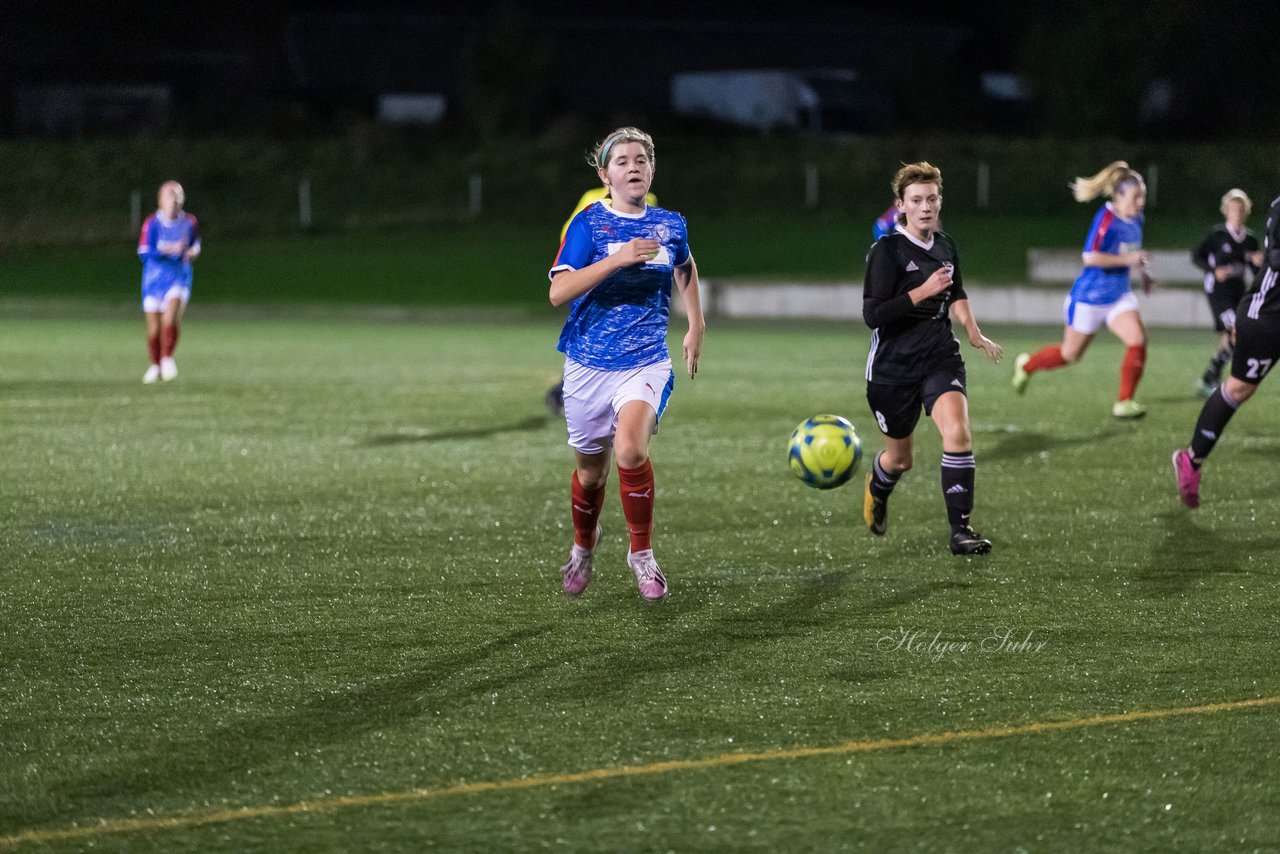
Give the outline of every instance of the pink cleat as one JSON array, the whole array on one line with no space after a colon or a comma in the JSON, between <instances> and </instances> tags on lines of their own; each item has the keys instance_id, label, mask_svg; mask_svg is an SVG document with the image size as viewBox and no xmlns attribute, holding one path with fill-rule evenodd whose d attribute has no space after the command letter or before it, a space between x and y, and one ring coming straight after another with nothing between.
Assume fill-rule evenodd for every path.
<instances>
[{"instance_id":1,"label":"pink cleat","mask_svg":"<svg viewBox=\"0 0 1280 854\"><path fill-rule=\"evenodd\" d=\"M667 593L667 582L653 555L652 549L647 549L639 552L628 553L628 564L635 573L639 590L642 596L648 600L658 600L664 598Z\"/></svg>"},{"instance_id":2,"label":"pink cleat","mask_svg":"<svg viewBox=\"0 0 1280 854\"><path fill-rule=\"evenodd\" d=\"M1190 452L1186 449L1181 449L1174 452L1172 456L1172 462L1175 472L1180 499L1184 505L1190 508L1197 508L1200 503L1199 490L1201 475L1200 471L1193 466Z\"/></svg>"},{"instance_id":3,"label":"pink cleat","mask_svg":"<svg viewBox=\"0 0 1280 854\"><path fill-rule=\"evenodd\" d=\"M593 551L601 536L602 528L598 524L596 528L592 549L586 549L575 543L572 547L568 562L561 569L563 580L563 588L566 594L573 596L578 596L582 594L590 583L593 567Z\"/></svg>"}]
</instances>

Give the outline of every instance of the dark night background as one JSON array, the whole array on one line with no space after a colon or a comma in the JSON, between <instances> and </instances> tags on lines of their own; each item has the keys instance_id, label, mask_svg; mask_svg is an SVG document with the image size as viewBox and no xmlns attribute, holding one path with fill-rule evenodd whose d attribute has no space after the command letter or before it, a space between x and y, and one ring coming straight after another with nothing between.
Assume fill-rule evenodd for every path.
<instances>
[{"instance_id":1,"label":"dark night background","mask_svg":"<svg viewBox=\"0 0 1280 854\"><path fill-rule=\"evenodd\" d=\"M1280 130L1280 88L1270 55L1280 37L1280 4L1241 0L959 4L941 3L688 2L676 4L294 2L189 3L8 5L0 30L0 136L135 134L136 120L110 112L61 123L36 117L30 108L32 93L75 86L165 86L171 98L151 129L179 134L324 132L370 119L380 93L429 91L445 95L449 109L440 133L463 135L540 132L569 117L593 122L614 115L621 105L657 125L670 121L670 77L676 72L723 69L848 69L858 73L857 103L833 119L829 129L869 133L923 131L1041 137L1100 135L1170 140L1267 139ZM1027 97L1010 101L984 95L981 76L995 72L1019 76Z\"/></svg>"}]
</instances>

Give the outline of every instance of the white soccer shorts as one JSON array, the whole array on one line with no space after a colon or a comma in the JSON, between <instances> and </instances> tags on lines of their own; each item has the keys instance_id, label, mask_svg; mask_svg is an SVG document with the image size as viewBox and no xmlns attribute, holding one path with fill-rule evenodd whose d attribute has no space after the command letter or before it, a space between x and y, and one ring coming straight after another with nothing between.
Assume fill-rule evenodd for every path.
<instances>
[{"instance_id":1,"label":"white soccer shorts","mask_svg":"<svg viewBox=\"0 0 1280 854\"><path fill-rule=\"evenodd\" d=\"M167 303L174 298L179 299L182 306L185 307L189 301L191 292L190 287L178 284L174 284L160 297L148 294L143 297L143 311L147 313L158 313L163 312Z\"/></svg>"},{"instance_id":2,"label":"white soccer shorts","mask_svg":"<svg viewBox=\"0 0 1280 854\"><path fill-rule=\"evenodd\" d=\"M1118 300L1108 304L1096 305L1077 302L1069 295L1064 302L1064 320L1066 325L1084 334L1091 335L1097 332L1100 327L1111 322L1114 318L1126 312L1139 310L1139 302L1131 290L1125 294Z\"/></svg>"},{"instance_id":3,"label":"white soccer shorts","mask_svg":"<svg viewBox=\"0 0 1280 854\"><path fill-rule=\"evenodd\" d=\"M609 446L616 431L618 413L626 403L636 400L646 401L656 413L654 433L674 386L674 375L670 358L638 368L615 371L604 371L584 366L570 359L566 359L564 371L564 410L568 432L568 444L577 451L590 455L602 453Z\"/></svg>"}]
</instances>

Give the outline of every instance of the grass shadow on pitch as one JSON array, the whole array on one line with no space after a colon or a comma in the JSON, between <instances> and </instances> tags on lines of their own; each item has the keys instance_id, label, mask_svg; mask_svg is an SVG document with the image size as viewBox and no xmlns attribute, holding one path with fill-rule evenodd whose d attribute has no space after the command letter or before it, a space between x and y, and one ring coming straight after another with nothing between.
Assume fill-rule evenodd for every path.
<instances>
[{"instance_id":1,"label":"grass shadow on pitch","mask_svg":"<svg viewBox=\"0 0 1280 854\"><path fill-rule=\"evenodd\" d=\"M1197 582L1216 576L1247 574L1254 567L1274 562L1280 555L1280 537L1270 536L1245 539L1222 534L1196 521L1191 510L1169 508L1158 516L1162 530L1160 540L1152 547L1149 561L1134 576L1144 594L1156 596L1173 596L1185 594ZM1267 556L1260 564L1259 555Z\"/></svg>"},{"instance_id":2,"label":"grass shadow on pitch","mask_svg":"<svg viewBox=\"0 0 1280 854\"><path fill-rule=\"evenodd\" d=\"M391 434L384 434L368 438L362 444L367 447L382 447L402 444L425 443L486 438L506 433L535 431L544 428L551 419L547 416L534 416L519 421L482 428L442 431L421 430L417 429Z\"/></svg>"},{"instance_id":3,"label":"grass shadow on pitch","mask_svg":"<svg viewBox=\"0 0 1280 854\"><path fill-rule=\"evenodd\" d=\"M986 444L988 439L981 440L977 453L980 460L984 463L1004 459L1017 459L1034 456L1050 450L1083 446L1092 446L1126 434L1113 426L1087 434L1046 434L1038 432L1019 432L1003 435L992 444Z\"/></svg>"},{"instance_id":4,"label":"grass shadow on pitch","mask_svg":"<svg viewBox=\"0 0 1280 854\"><path fill-rule=\"evenodd\" d=\"M24 827L118 811L147 798L188 797L195 801L224 794L229 783L295 755L306 756L329 745L353 741L373 731L391 731L464 713L480 699L517 689L533 707L571 701L583 704L624 701L637 682L724 668L726 658L753 659L776 655L776 641L803 639L830 625L825 606L848 595L849 572L833 572L789 586L782 595L762 604L707 612L699 601L643 603L628 595L612 596L582 619L533 624L450 651L411 671L383 677L344 692L319 691L281 713L237 721L189 737L160 738L148 749L53 782L22 804L0 802L0 822ZM858 614L893 612L965 584L945 581L920 584L868 600ZM585 636L596 638L589 655L578 656L572 668L565 667L566 650ZM688 723L691 735L699 735L707 722L695 714ZM690 610L703 612L689 620Z\"/></svg>"}]
</instances>

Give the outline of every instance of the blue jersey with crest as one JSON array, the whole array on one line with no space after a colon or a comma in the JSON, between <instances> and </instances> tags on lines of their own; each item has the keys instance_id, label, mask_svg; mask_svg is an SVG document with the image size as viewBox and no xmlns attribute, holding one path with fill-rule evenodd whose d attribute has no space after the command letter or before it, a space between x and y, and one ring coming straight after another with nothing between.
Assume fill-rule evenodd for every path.
<instances>
[{"instance_id":1,"label":"blue jersey with crest","mask_svg":"<svg viewBox=\"0 0 1280 854\"><path fill-rule=\"evenodd\" d=\"M1131 220L1123 219L1115 212L1110 203L1106 203L1099 210L1094 218L1084 244L1084 252L1101 252L1118 255L1142 248L1143 222L1142 214ZM1073 285L1071 297L1078 302L1094 305L1106 305L1116 302L1130 291L1130 267L1109 267L1085 266Z\"/></svg>"},{"instance_id":2,"label":"blue jersey with crest","mask_svg":"<svg viewBox=\"0 0 1280 854\"><path fill-rule=\"evenodd\" d=\"M192 283L192 263L183 257L185 252L193 248L199 250L200 240L197 220L193 215L183 212L171 220L159 211L145 220L141 229L137 251L143 263L143 276L142 283L143 295L163 296L173 284L190 287Z\"/></svg>"},{"instance_id":3,"label":"blue jersey with crest","mask_svg":"<svg viewBox=\"0 0 1280 854\"><path fill-rule=\"evenodd\" d=\"M666 342L671 291L675 268L687 264L690 258L686 221L680 214L651 206L636 215L619 212L602 202L594 202L572 219L549 275L554 276L557 272L582 269L617 252L626 243L637 238L656 240L660 245L658 255L652 261L618 270L571 303L570 312L559 339L558 350L579 364L600 370L624 370L656 363L668 357Z\"/></svg>"}]
</instances>

